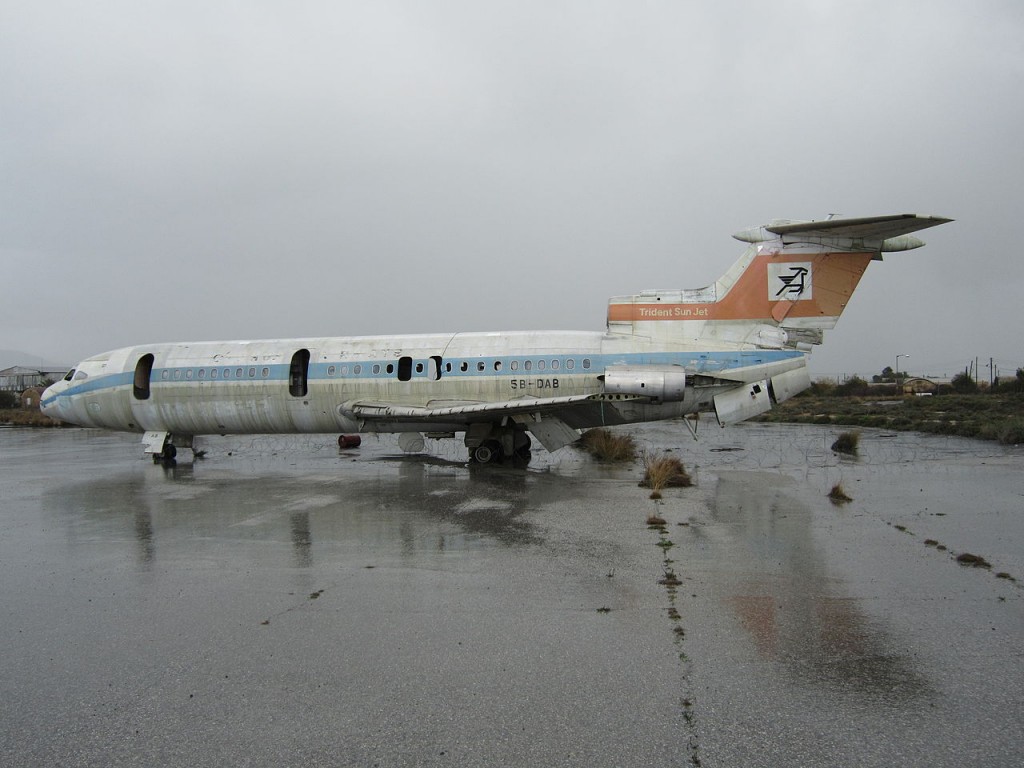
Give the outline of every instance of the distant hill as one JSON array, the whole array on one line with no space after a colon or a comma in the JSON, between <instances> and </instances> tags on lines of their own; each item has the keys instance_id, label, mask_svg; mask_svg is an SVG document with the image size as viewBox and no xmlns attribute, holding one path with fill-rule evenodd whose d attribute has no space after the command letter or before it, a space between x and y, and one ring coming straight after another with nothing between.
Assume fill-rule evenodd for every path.
<instances>
[{"instance_id":1,"label":"distant hill","mask_svg":"<svg viewBox=\"0 0 1024 768\"><path fill-rule=\"evenodd\" d=\"M69 370L71 365L56 363L43 359L38 356L33 355L17 350L0 350L0 370L16 366L23 366L28 368L48 370Z\"/></svg>"}]
</instances>

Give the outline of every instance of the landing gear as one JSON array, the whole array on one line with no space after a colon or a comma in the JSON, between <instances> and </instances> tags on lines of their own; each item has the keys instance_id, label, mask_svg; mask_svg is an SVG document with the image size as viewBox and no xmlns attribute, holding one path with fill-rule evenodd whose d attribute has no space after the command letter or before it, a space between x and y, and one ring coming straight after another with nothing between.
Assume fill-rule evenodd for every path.
<instances>
[{"instance_id":1,"label":"landing gear","mask_svg":"<svg viewBox=\"0 0 1024 768\"><path fill-rule=\"evenodd\" d=\"M152 453L152 459L154 464L162 463L165 465L172 465L176 463L177 450L174 444L168 441L159 453Z\"/></svg>"},{"instance_id":2,"label":"landing gear","mask_svg":"<svg viewBox=\"0 0 1024 768\"><path fill-rule=\"evenodd\" d=\"M504 455L500 442L492 439L484 442L471 451L471 459L481 464L496 463L501 461Z\"/></svg>"},{"instance_id":3,"label":"landing gear","mask_svg":"<svg viewBox=\"0 0 1024 768\"><path fill-rule=\"evenodd\" d=\"M161 463L168 467L176 464L177 451L178 447L191 449L194 458L201 458L205 455L205 451L197 450L194 443L194 437L189 435L183 436L173 435L169 432L155 431L150 431L145 433L142 440L145 452L151 456L154 464Z\"/></svg>"},{"instance_id":4,"label":"landing gear","mask_svg":"<svg viewBox=\"0 0 1024 768\"><path fill-rule=\"evenodd\" d=\"M531 451L532 441L528 434L524 432L517 432L515 438L515 445L514 456L516 460L527 463L531 460Z\"/></svg>"},{"instance_id":5,"label":"landing gear","mask_svg":"<svg viewBox=\"0 0 1024 768\"><path fill-rule=\"evenodd\" d=\"M525 430L517 425L511 424L506 425L474 424L466 433L465 443L469 451L469 458L472 463L487 464L499 463L507 459L512 459L518 464L524 464L530 461L531 439Z\"/></svg>"}]
</instances>

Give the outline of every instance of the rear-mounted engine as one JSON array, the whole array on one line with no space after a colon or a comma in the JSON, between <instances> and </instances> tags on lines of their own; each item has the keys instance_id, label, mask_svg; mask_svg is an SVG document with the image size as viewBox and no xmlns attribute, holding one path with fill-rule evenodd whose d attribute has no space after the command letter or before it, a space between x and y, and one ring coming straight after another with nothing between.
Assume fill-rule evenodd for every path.
<instances>
[{"instance_id":1,"label":"rear-mounted engine","mask_svg":"<svg viewBox=\"0 0 1024 768\"><path fill-rule=\"evenodd\" d=\"M686 376L684 371L678 366L611 366L606 369L604 377L605 393L647 397L656 402L678 402L684 399Z\"/></svg>"}]
</instances>

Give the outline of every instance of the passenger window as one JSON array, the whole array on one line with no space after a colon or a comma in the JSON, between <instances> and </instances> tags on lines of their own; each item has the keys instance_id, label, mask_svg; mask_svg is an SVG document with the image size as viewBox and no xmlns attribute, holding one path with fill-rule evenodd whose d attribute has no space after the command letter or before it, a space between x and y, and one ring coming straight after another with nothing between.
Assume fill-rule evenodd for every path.
<instances>
[{"instance_id":1,"label":"passenger window","mask_svg":"<svg viewBox=\"0 0 1024 768\"><path fill-rule=\"evenodd\" d=\"M417 374L422 374L424 370L424 367L422 362L416 364L415 369Z\"/></svg>"},{"instance_id":2,"label":"passenger window","mask_svg":"<svg viewBox=\"0 0 1024 768\"><path fill-rule=\"evenodd\" d=\"M216 380L218 377L218 370L220 370L216 368L212 368L210 372L210 376L211 380Z\"/></svg>"},{"instance_id":3,"label":"passenger window","mask_svg":"<svg viewBox=\"0 0 1024 768\"><path fill-rule=\"evenodd\" d=\"M375 374L379 374L381 370L381 366L378 364L374 364L372 367L372 373Z\"/></svg>"},{"instance_id":4,"label":"passenger window","mask_svg":"<svg viewBox=\"0 0 1024 768\"><path fill-rule=\"evenodd\" d=\"M391 375L394 371L394 365L389 363L386 367L386 372Z\"/></svg>"},{"instance_id":5,"label":"passenger window","mask_svg":"<svg viewBox=\"0 0 1024 768\"><path fill-rule=\"evenodd\" d=\"M467 372L469 368L468 363L469 362L464 361L461 363L460 370L463 372Z\"/></svg>"},{"instance_id":6,"label":"passenger window","mask_svg":"<svg viewBox=\"0 0 1024 768\"><path fill-rule=\"evenodd\" d=\"M174 380L180 380L181 378L182 373L180 369L175 369L173 375Z\"/></svg>"},{"instance_id":7,"label":"passenger window","mask_svg":"<svg viewBox=\"0 0 1024 768\"><path fill-rule=\"evenodd\" d=\"M263 369L262 367L261 375L264 379L269 377L269 369L268 367L264 367Z\"/></svg>"},{"instance_id":8,"label":"passenger window","mask_svg":"<svg viewBox=\"0 0 1024 768\"><path fill-rule=\"evenodd\" d=\"M590 369L591 365L591 360L588 358L584 358L582 362L582 365L583 369Z\"/></svg>"},{"instance_id":9,"label":"passenger window","mask_svg":"<svg viewBox=\"0 0 1024 768\"><path fill-rule=\"evenodd\" d=\"M256 374L256 370L255 367L250 367L248 370L248 376L250 379L255 378Z\"/></svg>"},{"instance_id":10,"label":"passenger window","mask_svg":"<svg viewBox=\"0 0 1024 768\"><path fill-rule=\"evenodd\" d=\"M524 369L528 371L533 369L532 368L532 361L528 360L524 362Z\"/></svg>"},{"instance_id":11,"label":"passenger window","mask_svg":"<svg viewBox=\"0 0 1024 768\"><path fill-rule=\"evenodd\" d=\"M494 371L497 372L501 370L502 366L502 365L501 361L495 361L493 365Z\"/></svg>"},{"instance_id":12,"label":"passenger window","mask_svg":"<svg viewBox=\"0 0 1024 768\"><path fill-rule=\"evenodd\" d=\"M240 367L235 369L235 378L243 378L243 368Z\"/></svg>"},{"instance_id":13,"label":"passenger window","mask_svg":"<svg viewBox=\"0 0 1024 768\"><path fill-rule=\"evenodd\" d=\"M545 368L545 361L543 360L539 360L538 363L538 370L544 370Z\"/></svg>"},{"instance_id":14,"label":"passenger window","mask_svg":"<svg viewBox=\"0 0 1024 768\"><path fill-rule=\"evenodd\" d=\"M569 370L573 370L575 366L575 362L574 359L568 359L566 362L566 368Z\"/></svg>"},{"instance_id":15,"label":"passenger window","mask_svg":"<svg viewBox=\"0 0 1024 768\"><path fill-rule=\"evenodd\" d=\"M358 364L354 365L353 370L354 375L360 375L361 373L361 364Z\"/></svg>"},{"instance_id":16,"label":"passenger window","mask_svg":"<svg viewBox=\"0 0 1024 768\"><path fill-rule=\"evenodd\" d=\"M560 366L559 362L560 361L556 359L551 361L551 369L554 370L558 370Z\"/></svg>"},{"instance_id":17,"label":"passenger window","mask_svg":"<svg viewBox=\"0 0 1024 768\"><path fill-rule=\"evenodd\" d=\"M200 370L199 368L198 378L202 380L206 378L206 370L205 368L201 368Z\"/></svg>"},{"instance_id":18,"label":"passenger window","mask_svg":"<svg viewBox=\"0 0 1024 768\"><path fill-rule=\"evenodd\" d=\"M187 369L185 373L185 376L186 380L191 380L193 377L194 372L193 369Z\"/></svg>"},{"instance_id":19,"label":"passenger window","mask_svg":"<svg viewBox=\"0 0 1024 768\"><path fill-rule=\"evenodd\" d=\"M519 362L517 360L513 360L510 364L510 369L514 371L518 370L519 366Z\"/></svg>"},{"instance_id":20,"label":"passenger window","mask_svg":"<svg viewBox=\"0 0 1024 768\"><path fill-rule=\"evenodd\" d=\"M480 373L481 372L485 370L485 365L483 361L478 361L477 365L477 369Z\"/></svg>"},{"instance_id":21,"label":"passenger window","mask_svg":"<svg viewBox=\"0 0 1024 768\"><path fill-rule=\"evenodd\" d=\"M328 367L327 372L329 377L331 377L335 376L336 372L336 367L332 365Z\"/></svg>"}]
</instances>

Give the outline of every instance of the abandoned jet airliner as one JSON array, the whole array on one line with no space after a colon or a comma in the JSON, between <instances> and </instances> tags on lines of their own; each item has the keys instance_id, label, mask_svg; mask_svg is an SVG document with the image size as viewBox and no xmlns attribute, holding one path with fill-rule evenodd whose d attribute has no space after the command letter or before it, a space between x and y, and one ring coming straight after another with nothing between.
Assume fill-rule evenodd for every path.
<instances>
[{"instance_id":1,"label":"abandoned jet airliner","mask_svg":"<svg viewBox=\"0 0 1024 768\"><path fill-rule=\"evenodd\" d=\"M775 222L734 234L749 247L717 282L697 290L654 290L610 299L604 332L530 331L145 344L89 357L45 391L40 406L48 416L83 426L143 433L143 448L155 458L173 459L179 446L194 449L196 436L216 434L398 432L403 449L422 450L422 438L462 435L471 460L483 463L529 454L532 436L551 452L575 441L583 428L677 418L692 413L713 412L722 425L750 418L810 386L806 355L834 326L869 263L883 253L913 249L925 244L910 233L951 221L940 217L903 214L863 218Z\"/></svg>"}]
</instances>

